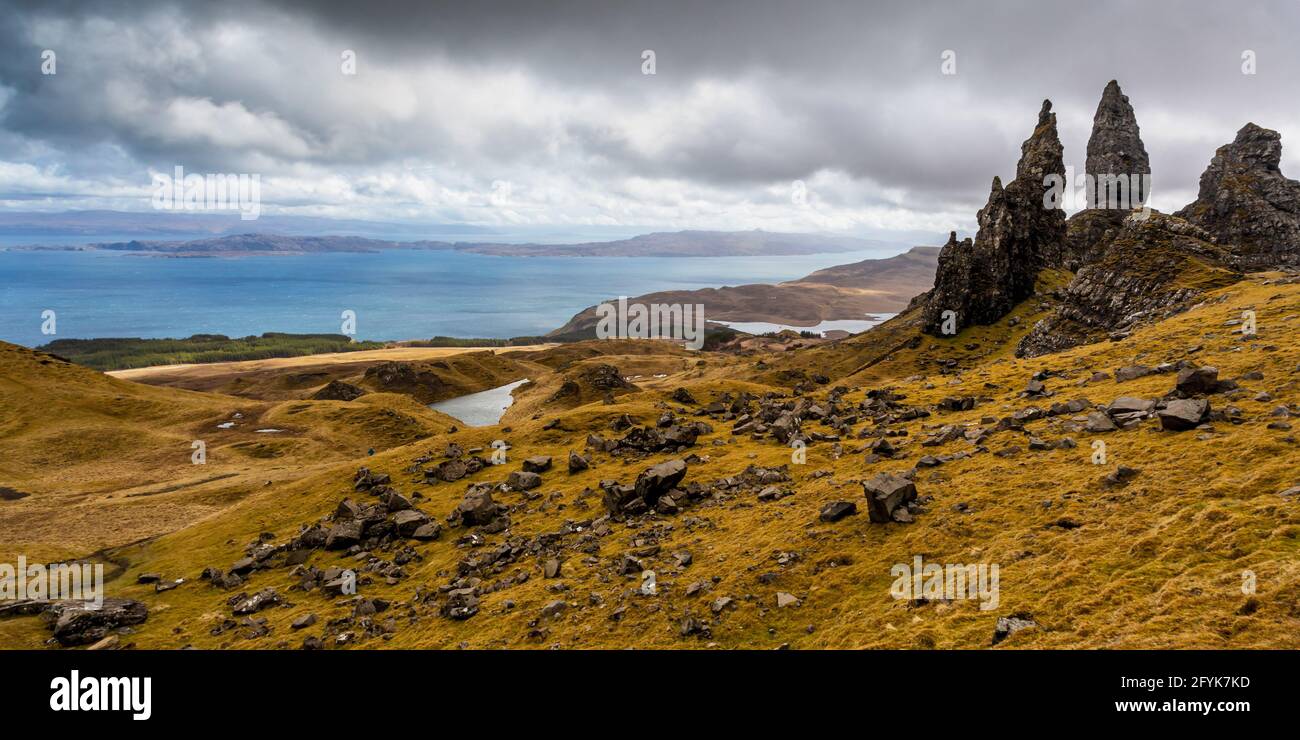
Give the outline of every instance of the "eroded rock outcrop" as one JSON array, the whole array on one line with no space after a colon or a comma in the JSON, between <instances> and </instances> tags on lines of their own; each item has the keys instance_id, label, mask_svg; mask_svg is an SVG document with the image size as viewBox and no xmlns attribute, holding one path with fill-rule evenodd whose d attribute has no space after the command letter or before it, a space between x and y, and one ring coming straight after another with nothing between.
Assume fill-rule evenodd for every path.
<instances>
[{"instance_id":1,"label":"eroded rock outcrop","mask_svg":"<svg viewBox=\"0 0 1300 740\"><path fill-rule=\"evenodd\" d=\"M600 399L610 399L623 394L640 390L636 386L625 379L617 367L603 363L582 366L565 374L563 384L547 400L547 404L572 407Z\"/></svg>"},{"instance_id":2,"label":"eroded rock outcrop","mask_svg":"<svg viewBox=\"0 0 1300 740\"><path fill-rule=\"evenodd\" d=\"M1064 290L1059 307L1052 315L1038 322L1017 347L1017 356L1034 357L1125 334L1141 322L1156 320L1187 310L1205 291L1235 282L1240 276L1228 267L1229 253L1210 241L1210 234L1180 218L1152 211L1145 219L1137 212L1129 216L1097 262L1082 267Z\"/></svg>"},{"instance_id":3,"label":"eroded rock outcrop","mask_svg":"<svg viewBox=\"0 0 1300 740\"><path fill-rule=\"evenodd\" d=\"M310 397L314 400L326 400L351 401L365 394L365 390L355 385L339 380L332 380Z\"/></svg>"},{"instance_id":4,"label":"eroded rock outcrop","mask_svg":"<svg viewBox=\"0 0 1300 740\"><path fill-rule=\"evenodd\" d=\"M1207 230L1222 244L1230 246L1241 269L1263 269L1283 265L1300 265L1300 182L1286 178L1280 171L1281 138L1278 132L1248 122L1237 134L1233 142L1219 148L1201 178L1197 199L1176 214Z\"/></svg>"},{"instance_id":5,"label":"eroded rock outcrop","mask_svg":"<svg viewBox=\"0 0 1300 740\"><path fill-rule=\"evenodd\" d=\"M1064 212L1058 208L1049 208L1044 205L1045 178L1052 173L1064 179L1062 150L1050 101L1044 101L1034 132L1023 144L1015 178L1004 188L999 178L994 178L988 202L978 215L979 230L974 240L957 240L954 232L940 253L935 285L925 301L923 313L924 332L934 335L944 334L945 311L954 311L956 330L975 324L992 324L1033 293L1036 279L1046 257L1060 252L1066 233Z\"/></svg>"}]
</instances>

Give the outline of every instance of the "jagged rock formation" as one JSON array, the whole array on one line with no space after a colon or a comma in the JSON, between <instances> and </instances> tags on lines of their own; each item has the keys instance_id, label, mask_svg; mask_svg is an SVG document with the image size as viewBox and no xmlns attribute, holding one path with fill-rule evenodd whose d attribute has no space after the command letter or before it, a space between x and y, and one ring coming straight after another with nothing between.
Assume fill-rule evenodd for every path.
<instances>
[{"instance_id":1,"label":"jagged rock formation","mask_svg":"<svg viewBox=\"0 0 1300 740\"><path fill-rule=\"evenodd\" d=\"M1275 266L1300 264L1300 182L1286 178L1280 171L1281 143L1279 133L1248 122L1237 134L1233 142L1219 148L1201 178L1197 200L1180 210L1176 214L1206 229L1221 243L1231 245L1242 269L1262 269Z\"/></svg>"},{"instance_id":2,"label":"jagged rock formation","mask_svg":"<svg viewBox=\"0 0 1300 740\"><path fill-rule=\"evenodd\" d=\"M1060 252L1066 233L1064 213L1058 208L1049 208L1044 205L1045 178L1052 173L1064 178L1062 150L1050 101L1044 101L1034 133L1024 142L1015 178L1004 189L999 178L994 177L988 202L978 215L979 230L973 243L968 239L958 242L954 232L941 251L934 288L924 300L924 331L935 336L943 333L944 311L955 311L957 329L976 324L992 324L1033 293L1037 274L1048 256Z\"/></svg>"},{"instance_id":3,"label":"jagged rock formation","mask_svg":"<svg viewBox=\"0 0 1300 740\"><path fill-rule=\"evenodd\" d=\"M1091 178L1087 207L1068 218L1065 248L1048 263L1072 271L1101 258L1105 246L1113 237L1129 213L1129 209L1098 207L1106 205L1108 189L1106 179L1115 176L1123 177L1131 185L1130 177L1134 175L1150 175L1151 170L1147 153L1141 139L1134 109L1116 81L1112 80L1107 85L1098 104L1088 145L1085 171ZM1145 201L1149 194L1142 189L1139 180L1139 191L1129 196L1133 203Z\"/></svg>"},{"instance_id":4,"label":"jagged rock formation","mask_svg":"<svg viewBox=\"0 0 1300 740\"><path fill-rule=\"evenodd\" d=\"M1239 131L1234 142L1219 148L1201 179L1198 199L1171 216L1151 212L1150 218L1114 209L1087 209L1071 218L1068 225L1069 259L1061 265L1077 271L1054 314L1039 322L1017 347L1018 356L1037 356L1128 333L1135 325L1181 312L1196 302L1204 291L1237 281L1242 271L1300 265L1300 183L1286 178L1280 172L1281 145L1279 133L1249 123ZM1150 171L1131 108L1113 82L1102 97L1089 146L1088 168L1089 174L1120 174Z\"/></svg>"},{"instance_id":5,"label":"jagged rock formation","mask_svg":"<svg viewBox=\"0 0 1300 740\"><path fill-rule=\"evenodd\" d=\"M1152 211L1147 219L1135 212L1125 220L1115 238L1106 244L1103 258L1080 269L1061 297L1061 304L1053 315L1038 322L1017 347L1017 355L1033 357L1124 334L1139 322L1156 320L1185 310L1195 303L1205 290L1236 282L1241 276L1229 268L1232 254L1212 242L1210 234L1183 219Z\"/></svg>"}]
</instances>

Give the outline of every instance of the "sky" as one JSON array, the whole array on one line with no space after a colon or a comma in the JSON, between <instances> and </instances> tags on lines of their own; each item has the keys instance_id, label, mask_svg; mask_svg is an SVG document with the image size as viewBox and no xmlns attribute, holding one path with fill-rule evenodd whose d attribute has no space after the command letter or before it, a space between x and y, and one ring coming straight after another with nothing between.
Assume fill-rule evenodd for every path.
<instances>
[{"instance_id":1,"label":"sky","mask_svg":"<svg viewBox=\"0 0 1300 740\"><path fill-rule=\"evenodd\" d=\"M239 173L259 176L260 213L477 225L506 229L705 229L828 232L939 243L948 230L971 233L994 174L1008 181L1044 97L1053 101L1068 164L1082 172L1093 112L1106 81L1117 78L1134 106L1153 170L1153 207L1169 212L1193 200L1200 171L1247 120L1282 132L1284 174L1300 175L1300 44L1300 2L876 2L725 0L702 2L383 1L313 2L290 0L205 2L0 0L0 211L150 210L157 173ZM344 52L352 52L355 74L345 74ZM1254 74L1243 73L1243 54L1253 59Z\"/></svg>"}]
</instances>

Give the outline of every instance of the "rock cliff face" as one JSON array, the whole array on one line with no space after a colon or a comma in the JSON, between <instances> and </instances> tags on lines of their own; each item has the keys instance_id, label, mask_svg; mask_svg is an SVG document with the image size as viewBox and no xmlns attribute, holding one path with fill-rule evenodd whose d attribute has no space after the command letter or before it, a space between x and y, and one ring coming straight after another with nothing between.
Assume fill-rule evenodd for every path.
<instances>
[{"instance_id":1,"label":"rock cliff face","mask_svg":"<svg viewBox=\"0 0 1300 740\"><path fill-rule=\"evenodd\" d=\"M1078 345L1123 336L1137 324L1162 318L1184 311L1199 300L1204 291L1236 282L1241 276L1230 268L1231 253L1213 242L1208 233L1185 220L1153 211L1145 220L1135 213L1124 221L1098 261L1082 267L1060 297L1061 304L1052 315L1038 322L1017 347L1017 355L1032 357L1059 351Z\"/></svg>"},{"instance_id":2,"label":"rock cliff face","mask_svg":"<svg viewBox=\"0 0 1300 740\"><path fill-rule=\"evenodd\" d=\"M1280 171L1281 147L1280 134L1248 122L1237 134L1233 142L1219 148L1201 178L1197 200L1176 213L1205 229L1222 244L1230 245L1242 269L1262 269L1284 265L1300 265L1300 182L1286 178Z\"/></svg>"},{"instance_id":3,"label":"rock cliff face","mask_svg":"<svg viewBox=\"0 0 1300 740\"><path fill-rule=\"evenodd\" d=\"M925 297L923 314L924 332L941 336L944 326L944 311L954 311L956 329L976 324L991 324L1033 293L1036 277L1050 255L1061 251L1066 234L1064 213L1058 208L1049 208L1044 205L1045 178L1052 173L1064 178L1062 150L1050 101L1044 101L1034 132L1023 144L1015 179L1004 188L995 176L987 204L978 214L979 229L975 240L957 240L954 232L941 251L934 289Z\"/></svg>"}]
</instances>

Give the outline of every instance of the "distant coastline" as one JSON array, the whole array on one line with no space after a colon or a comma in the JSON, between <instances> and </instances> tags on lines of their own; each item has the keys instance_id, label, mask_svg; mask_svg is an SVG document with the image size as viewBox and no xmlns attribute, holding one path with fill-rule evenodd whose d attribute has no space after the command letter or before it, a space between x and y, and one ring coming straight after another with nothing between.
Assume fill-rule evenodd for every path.
<instances>
[{"instance_id":1,"label":"distant coastline","mask_svg":"<svg viewBox=\"0 0 1300 740\"><path fill-rule=\"evenodd\" d=\"M756 230L743 232L693 231L650 233L626 239L568 244L510 243L479 241L396 240L340 235L308 236L270 233L248 233L175 240L140 238L115 241L91 241L81 244L20 244L7 247L7 251L103 251L165 257L221 257L303 255L330 253L373 253L392 250L452 251L485 255L519 257L682 257L785 256L855 252L876 249L898 249L901 245L889 242L834 235L767 232Z\"/></svg>"}]
</instances>

